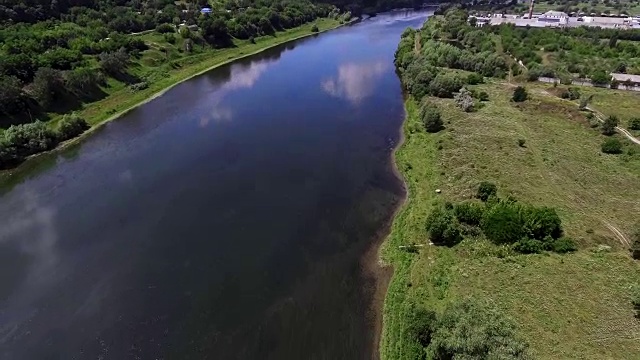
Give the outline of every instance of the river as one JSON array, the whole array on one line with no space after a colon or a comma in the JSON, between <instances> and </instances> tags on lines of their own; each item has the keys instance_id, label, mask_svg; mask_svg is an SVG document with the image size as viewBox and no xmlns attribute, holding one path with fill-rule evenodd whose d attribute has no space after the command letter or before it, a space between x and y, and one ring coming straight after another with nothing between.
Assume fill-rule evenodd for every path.
<instances>
[{"instance_id":1,"label":"river","mask_svg":"<svg viewBox=\"0 0 640 360\"><path fill-rule=\"evenodd\" d=\"M393 170L392 153L399 140L404 111L400 83L394 71L393 55L401 33L407 26L420 27L427 12L391 12L346 27L283 45L219 68L185 82L109 124L74 148L37 159L4 191L0 200L0 359L368 359L375 357L380 305L375 250L405 192Z\"/></svg>"}]
</instances>

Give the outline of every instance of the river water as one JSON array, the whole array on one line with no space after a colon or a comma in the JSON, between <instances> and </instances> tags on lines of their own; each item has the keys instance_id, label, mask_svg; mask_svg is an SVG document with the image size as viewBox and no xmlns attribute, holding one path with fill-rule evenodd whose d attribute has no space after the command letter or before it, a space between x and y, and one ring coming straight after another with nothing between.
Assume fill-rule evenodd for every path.
<instances>
[{"instance_id":1,"label":"river water","mask_svg":"<svg viewBox=\"0 0 640 360\"><path fill-rule=\"evenodd\" d=\"M368 359L376 356L376 282L370 258L363 257L377 244L405 190L393 172L391 155L399 139L403 113L401 87L393 68L393 54L403 29L421 25L428 13L395 12L368 19L358 24L290 43L217 69L176 86L168 92L111 123L73 149L38 159L42 166L5 190L0 200L0 359Z\"/></svg>"}]
</instances>

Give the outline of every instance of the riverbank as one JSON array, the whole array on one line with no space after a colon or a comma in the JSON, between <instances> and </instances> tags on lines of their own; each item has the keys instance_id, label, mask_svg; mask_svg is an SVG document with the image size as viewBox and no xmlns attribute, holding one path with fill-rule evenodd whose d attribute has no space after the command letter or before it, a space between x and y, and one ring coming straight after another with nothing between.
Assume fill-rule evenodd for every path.
<instances>
[{"instance_id":1,"label":"riverbank","mask_svg":"<svg viewBox=\"0 0 640 360\"><path fill-rule=\"evenodd\" d=\"M608 222L625 234L630 235L638 209L637 199L640 195L640 159L630 144L622 155L600 155L601 133L592 128L575 106L531 88L529 101L519 105L510 101L513 89L497 81L473 87L488 93L490 100L475 112L465 113L456 107L453 100L430 98L441 110L446 129L436 134L425 133L419 120L417 103L412 99L406 100L405 142L398 151L396 162L408 189L407 200L395 220L381 251L382 259L395 268L383 309L383 333L380 348L381 359L416 358L423 350L419 343L407 334L407 319L412 305L440 312L449 304L470 297L491 303L517 323L519 334L529 343L533 358L574 358L577 353L583 358L635 358L640 352L636 339L640 334L640 325L634 317L630 290L640 276L640 265L629 256L628 250L607 227ZM557 208L567 235L577 241L580 249L574 254L499 255L501 249L481 238L469 238L452 248L430 246L424 228L425 220L435 202L464 200L474 196L478 183L485 180L497 183L500 196L510 195L522 201ZM518 146L518 139L526 140L525 146ZM420 247L399 248L414 244Z\"/></svg>"},{"instance_id":2,"label":"riverbank","mask_svg":"<svg viewBox=\"0 0 640 360\"><path fill-rule=\"evenodd\" d=\"M160 79L150 83L146 89L132 92L128 86L121 86L103 99L86 105L83 109L76 111L79 116L86 120L91 127L79 136L61 143L53 149L32 155L16 168L0 171L0 182L3 182L6 177L20 171L23 166L34 159L46 154L59 151L82 141L110 121L117 119L134 109L161 96L174 87L188 80L203 74L213 69L243 58L257 54L273 47L348 25L356 22L358 18L342 23L338 20L329 18L322 18L294 29L277 32L275 36L267 36L256 38L254 43L247 41L236 41L237 46L232 48L218 49L188 57L183 58L176 62L177 67L173 68ZM54 126L63 116L53 117L50 123ZM318 31L313 31L313 26L317 26Z\"/></svg>"}]
</instances>

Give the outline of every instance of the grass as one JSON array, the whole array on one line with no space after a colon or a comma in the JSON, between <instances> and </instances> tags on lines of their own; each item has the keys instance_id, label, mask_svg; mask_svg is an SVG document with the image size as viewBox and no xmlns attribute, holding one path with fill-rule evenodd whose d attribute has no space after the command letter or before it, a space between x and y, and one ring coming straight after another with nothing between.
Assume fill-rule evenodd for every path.
<instances>
[{"instance_id":1,"label":"grass","mask_svg":"<svg viewBox=\"0 0 640 360\"><path fill-rule=\"evenodd\" d=\"M382 259L394 266L394 273L384 305L384 325L381 352L382 359L414 359L420 350L404 333L404 312L408 303L417 303L440 312L451 301L470 296L490 301L518 323L520 333L530 344L533 357L543 359L631 359L640 357L640 322L633 315L631 287L640 281L640 264L631 259L627 250L604 225L604 219L628 235L640 212L640 152L611 155L600 154L600 145L604 136L590 126L576 105L548 94L542 85L529 85L530 100L520 104L509 102L513 87L502 83L490 83L476 87L489 93L491 100L476 112L463 114L450 99L435 99L442 111L446 129L438 134L428 134L420 130L416 103L410 99L406 102L407 117L404 127L406 140L396 154L397 165L406 180L409 191L408 200L394 222L390 236L383 247ZM478 183L483 180L496 182L501 196L512 195L525 202L556 207L561 217L566 233L579 243L580 250L573 254L512 255L481 238L467 239L454 248L424 246L416 253L407 252L397 246L415 243L427 244L424 221L435 201L462 201L473 196ZM526 139L525 147L518 146L518 139Z\"/></svg>"}]
</instances>

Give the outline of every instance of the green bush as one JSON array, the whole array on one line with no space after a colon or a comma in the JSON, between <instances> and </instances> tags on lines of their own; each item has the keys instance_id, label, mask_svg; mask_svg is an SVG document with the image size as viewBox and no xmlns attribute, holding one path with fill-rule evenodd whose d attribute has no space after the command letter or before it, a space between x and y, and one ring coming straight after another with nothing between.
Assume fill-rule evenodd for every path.
<instances>
[{"instance_id":1,"label":"green bush","mask_svg":"<svg viewBox=\"0 0 640 360\"><path fill-rule=\"evenodd\" d=\"M488 239L496 244L511 244L521 239L527 235L525 228L525 223L518 204L504 202L500 201L486 211L481 222L481 227L485 235Z\"/></svg>"},{"instance_id":2,"label":"green bush","mask_svg":"<svg viewBox=\"0 0 640 360\"><path fill-rule=\"evenodd\" d=\"M519 359L528 359L528 344L516 336L516 324L510 319L505 317L501 311L470 299L466 299L449 305L439 317L436 325L431 334L431 340L426 349L426 358L433 359L508 359L512 360Z\"/></svg>"},{"instance_id":3,"label":"green bush","mask_svg":"<svg viewBox=\"0 0 640 360\"><path fill-rule=\"evenodd\" d=\"M445 98L449 98L453 97L453 94L457 92L461 89L464 84L458 75L454 73L443 72L437 74L429 86L431 95L438 97Z\"/></svg>"},{"instance_id":4,"label":"green bush","mask_svg":"<svg viewBox=\"0 0 640 360\"><path fill-rule=\"evenodd\" d=\"M407 310L407 317L405 321L406 327L406 331L410 337L418 341L422 347L427 347L431 341L432 334L437 322L437 320L435 312L427 310L412 304Z\"/></svg>"},{"instance_id":5,"label":"green bush","mask_svg":"<svg viewBox=\"0 0 640 360\"><path fill-rule=\"evenodd\" d=\"M26 157L30 155L51 149L57 145L57 136L46 124L40 121L37 121L32 123L10 126L4 133L0 142L0 168L6 168L14 165L21 161Z\"/></svg>"},{"instance_id":6,"label":"green bush","mask_svg":"<svg viewBox=\"0 0 640 360\"><path fill-rule=\"evenodd\" d=\"M165 40L165 41L170 44L175 44L176 42L176 38L174 34L172 33L167 33L163 36Z\"/></svg>"},{"instance_id":7,"label":"green bush","mask_svg":"<svg viewBox=\"0 0 640 360\"><path fill-rule=\"evenodd\" d=\"M487 101L489 100L489 96L487 92L485 91L480 91L477 98L481 101Z\"/></svg>"},{"instance_id":8,"label":"green bush","mask_svg":"<svg viewBox=\"0 0 640 360\"><path fill-rule=\"evenodd\" d=\"M634 259L640 260L640 223L639 223L635 225L635 228L632 234L631 254Z\"/></svg>"},{"instance_id":9,"label":"green bush","mask_svg":"<svg viewBox=\"0 0 640 360\"><path fill-rule=\"evenodd\" d=\"M518 139L518 146L521 147L525 147L526 140L524 139Z\"/></svg>"},{"instance_id":10,"label":"green bush","mask_svg":"<svg viewBox=\"0 0 640 360\"><path fill-rule=\"evenodd\" d=\"M577 246L573 240L567 237L562 237L551 242L551 250L557 253L564 253L573 252L577 250Z\"/></svg>"},{"instance_id":11,"label":"green bush","mask_svg":"<svg viewBox=\"0 0 640 360\"><path fill-rule=\"evenodd\" d=\"M172 25L167 23L163 23L158 25L157 26L155 30L155 31L162 34L175 32L175 27Z\"/></svg>"},{"instance_id":12,"label":"green bush","mask_svg":"<svg viewBox=\"0 0 640 360\"><path fill-rule=\"evenodd\" d=\"M437 73L436 69L432 67L426 67L419 72L415 77L412 82L412 86L411 93L417 99L421 99L425 96L429 94L429 88L431 83L435 77Z\"/></svg>"},{"instance_id":13,"label":"green bush","mask_svg":"<svg viewBox=\"0 0 640 360\"><path fill-rule=\"evenodd\" d=\"M484 83L484 77L480 74L474 72L474 73L469 74L467 77L467 84L472 85L474 85Z\"/></svg>"},{"instance_id":14,"label":"green bush","mask_svg":"<svg viewBox=\"0 0 640 360\"><path fill-rule=\"evenodd\" d=\"M423 103L420 112L420 117L424 125L427 132L434 133L439 131L443 129L444 125L439 111L435 105L428 103Z\"/></svg>"},{"instance_id":15,"label":"green bush","mask_svg":"<svg viewBox=\"0 0 640 360\"><path fill-rule=\"evenodd\" d=\"M513 93L512 100L515 102L522 102L527 100L528 96L528 94L525 88L521 86L517 86L519 87L516 87Z\"/></svg>"},{"instance_id":16,"label":"green bush","mask_svg":"<svg viewBox=\"0 0 640 360\"><path fill-rule=\"evenodd\" d=\"M618 154L622 153L622 144L618 139L614 138L610 138L604 140L601 146L601 150L603 153L612 154Z\"/></svg>"},{"instance_id":17,"label":"green bush","mask_svg":"<svg viewBox=\"0 0 640 360\"><path fill-rule=\"evenodd\" d=\"M485 209L484 205L476 202L468 201L454 205L454 213L459 222L468 224L469 225L479 225L482 219Z\"/></svg>"},{"instance_id":18,"label":"green bush","mask_svg":"<svg viewBox=\"0 0 640 360\"><path fill-rule=\"evenodd\" d=\"M522 218L525 232L528 237L535 239L542 240L549 236L554 239L559 238L562 234L561 221L554 208L544 207L536 207L530 205L526 206L521 206L520 211Z\"/></svg>"},{"instance_id":19,"label":"green bush","mask_svg":"<svg viewBox=\"0 0 640 360\"><path fill-rule=\"evenodd\" d=\"M311 31L315 33L315 32L319 32L319 28L318 28L317 24L315 24L311 27Z\"/></svg>"},{"instance_id":20,"label":"green bush","mask_svg":"<svg viewBox=\"0 0 640 360\"><path fill-rule=\"evenodd\" d=\"M631 130L640 130L640 118L638 117L634 117L629 120L629 125L628 125Z\"/></svg>"},{"instance_id":21,"label":"green bush","mask_svg":"<svg viewBox=\"0 0 640 360\"><path fill-rule=\"evenodd\" d=\"M74 113L63 116L65 117L60 121L57 131L59 141L64 141L78 136L88 129L89 127L88 123L85 120Z\"/></svg>"},{"instance_id":22,"label":"green bush","mask_svg":"<svg viewBox=\"0 0 640 360\"><path fill-rule=\"evenodd\" d=\"M516 242L513 247L514 250L520 253L527 254L541 253L544 250L542 242L538 240L527 238L525 237Z\"/></svg>"},{"instance_id":23,"label":"green bush","mask_svg":"<svg viewBox=\"0 0 640 360\"><path fill-rule=\"evenodd\" d=\"M484 202L485 202L491 197L496 196L497 192L497 186L490 182L484 181L479 184L479 186L477 192L476 197Z\"/></svg>"},{"instance_id":24,"label":"green bush","mask_svg":"<svg viewBox=\"0 0 640 360\"><path fill-rule=\"evenodd\" d=\"M461 230L458 222L452 212L443 207L435 207L427 218L426 225L426 230L428 231L431 242L437 245L454 246L462 240Z\"/></svg>"}]
</instances>

